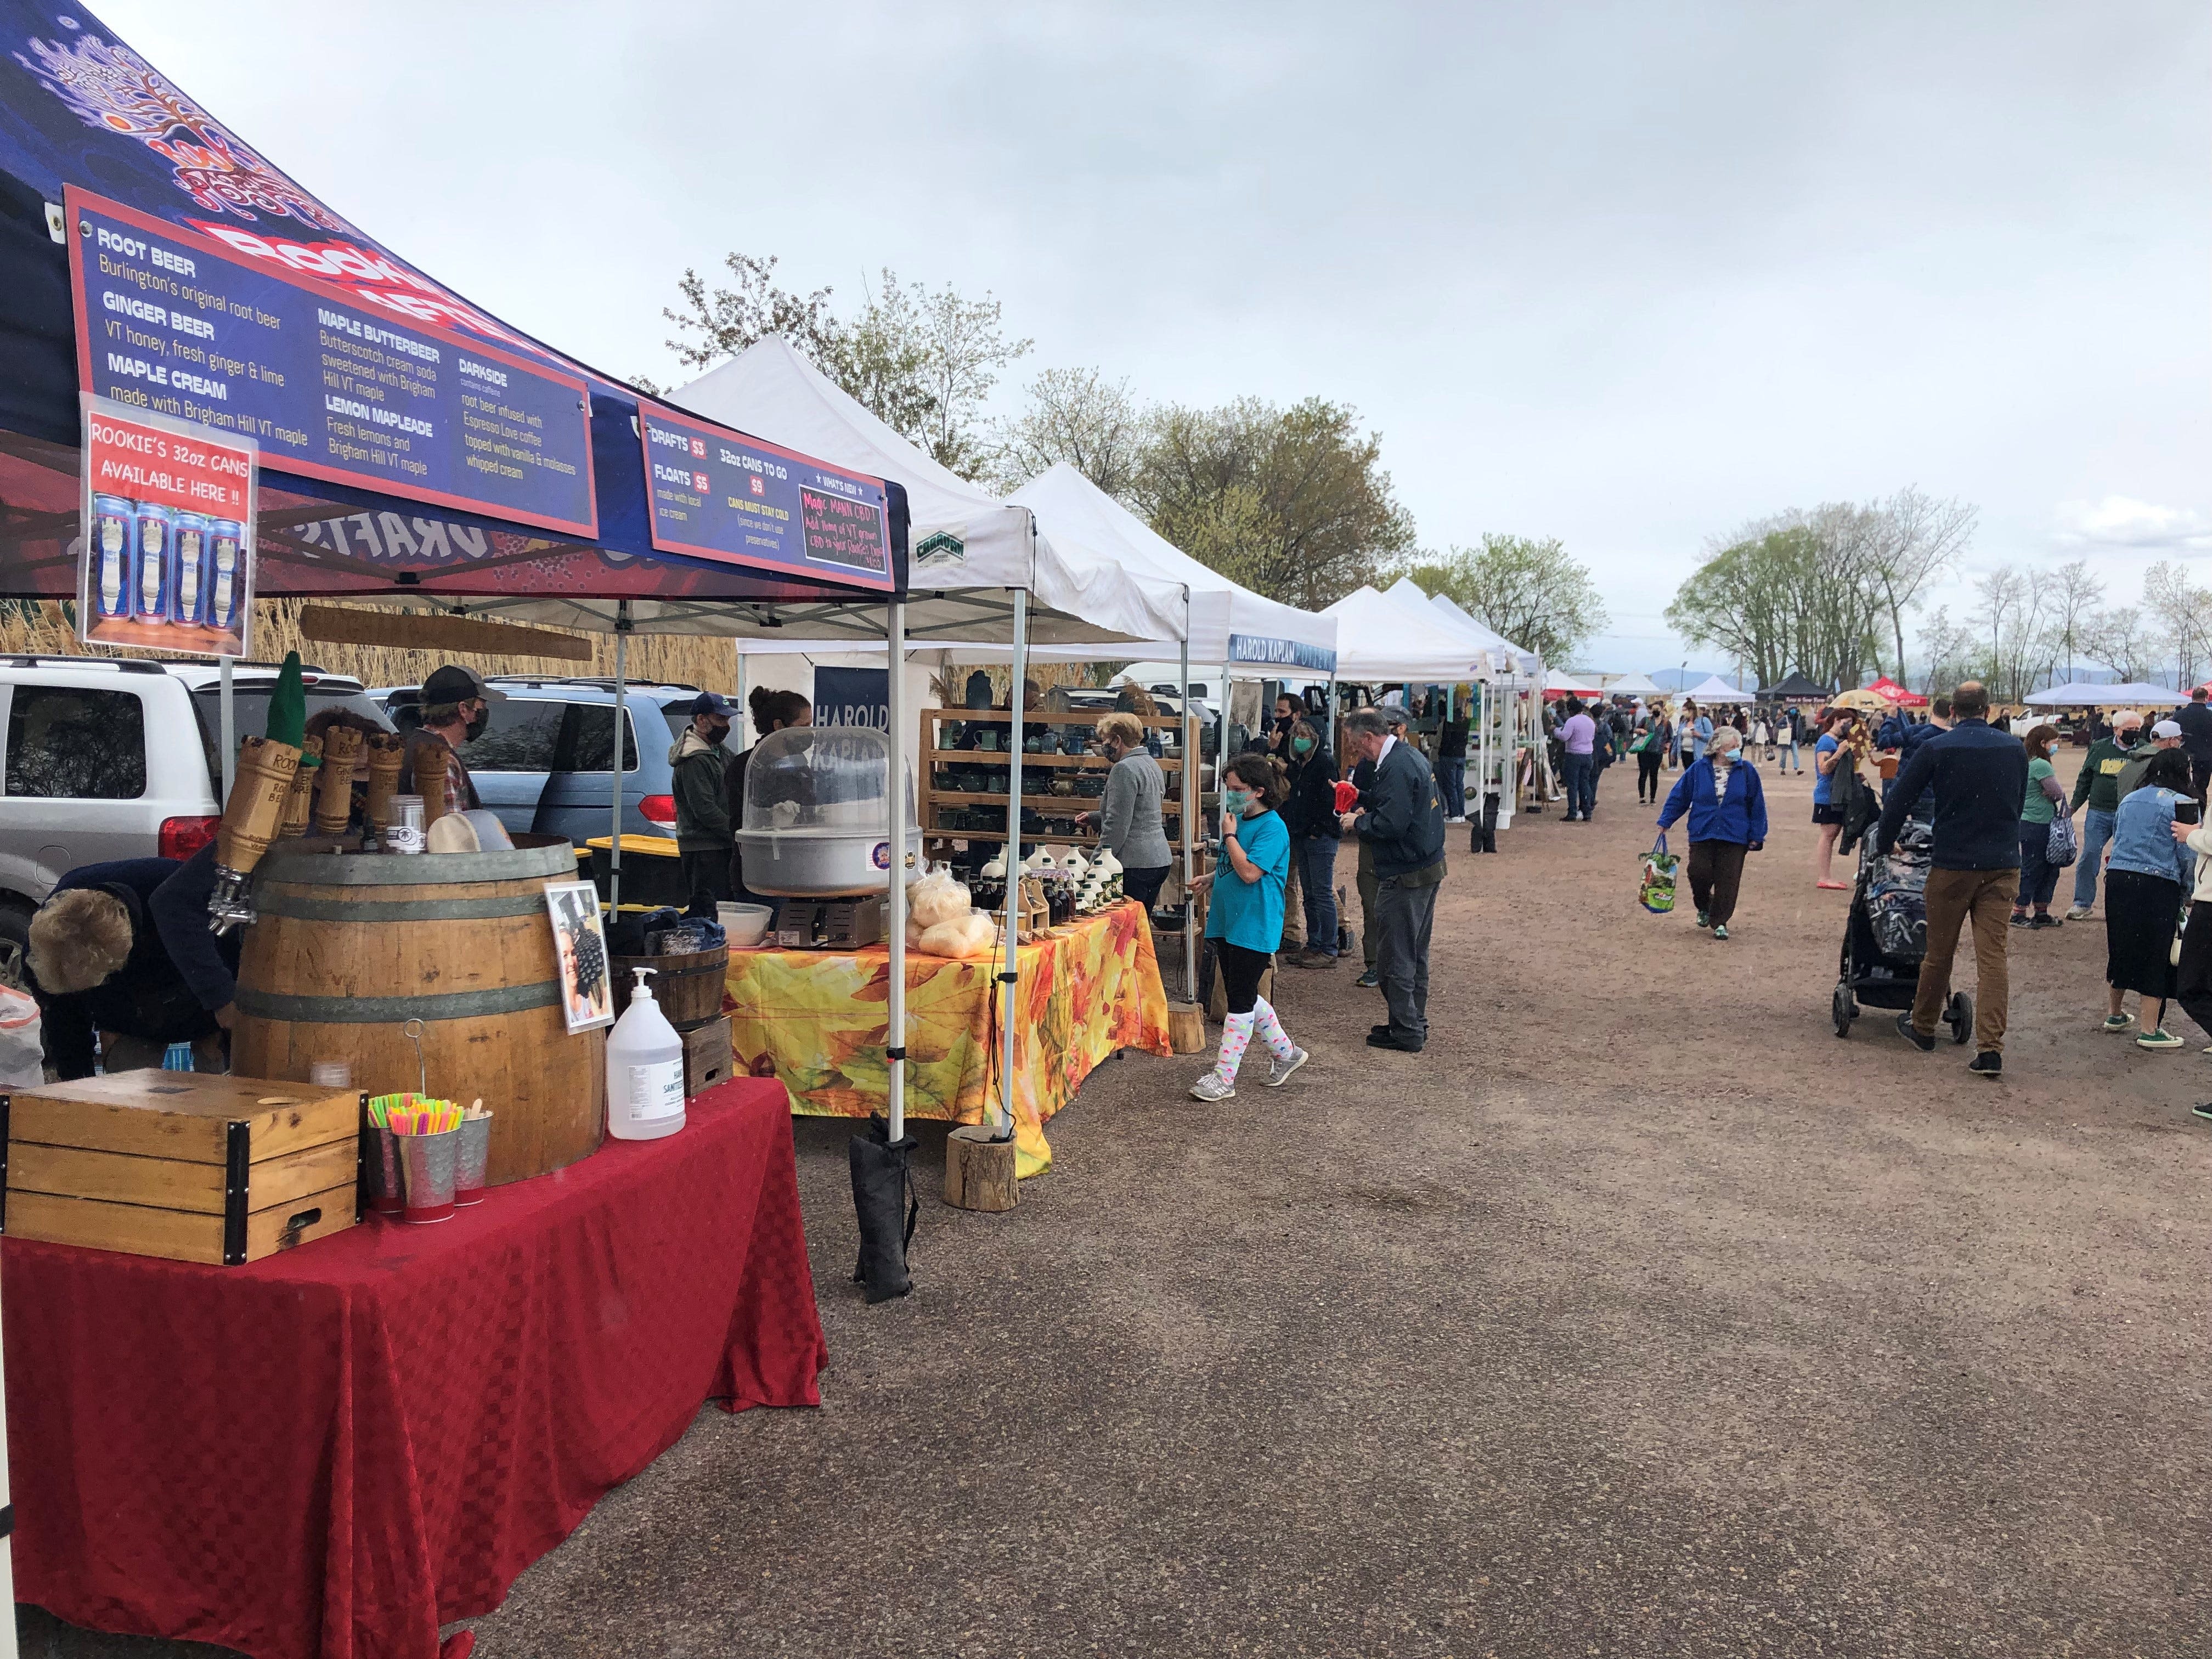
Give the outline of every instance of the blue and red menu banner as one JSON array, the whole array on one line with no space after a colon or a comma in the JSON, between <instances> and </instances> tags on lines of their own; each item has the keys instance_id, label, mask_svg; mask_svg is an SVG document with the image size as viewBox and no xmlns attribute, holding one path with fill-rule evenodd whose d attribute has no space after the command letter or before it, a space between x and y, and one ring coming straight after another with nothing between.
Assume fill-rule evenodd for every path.
<instances>
[{"instance_id":1,"label":"blue and red menu banner","mask_svg":"<svg viewBox=\"0 0 2212 1659\"><path fill-rule=\"evenodd\" d=\"M885 487L881 479L836 468L665 407L641 401L638 420L651 509L650 543L659 550L786 573L805 574L888 591L893 584Z\"/></svg>"},{"instance_id":2,"label":"blue and red menu banner","mask_svg":"<svg viewBox=\"0 0 2212 1659\"><path fill-rule=\"evenodd\" d=\"M187 229L70 186L65 210L82 388L100 398L255 440L264 466L591 538L598 531L586 380L550 361L437 326L433 303L341 284L348 270L326 252L319 263L269 258L240 245L242 231L222 237Z\"/></svg>"}]
</instances>

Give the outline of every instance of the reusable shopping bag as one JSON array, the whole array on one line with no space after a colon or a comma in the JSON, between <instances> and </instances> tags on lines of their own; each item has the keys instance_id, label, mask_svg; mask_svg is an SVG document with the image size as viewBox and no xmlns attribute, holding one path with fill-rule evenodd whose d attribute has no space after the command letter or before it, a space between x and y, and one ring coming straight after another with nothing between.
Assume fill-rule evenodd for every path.
<instances>
[{"instance_id":1,"label":"reusable shopping bag","mask_svg":"<svg viewBox=\"0 0 2212 1659\"><path fill-rule=\"evenodd\" d=\"M1678 859L1668 851L1666 836L1662 830L1658 836L1652 849L1642 860L1638 900L1644 908L1655 915L1670 914L1674 905Z\"/></svg>"},{"instance_id":2,"label":"reusable shopping bag","mask_svg":"<svg viewBox=\"0 0 2212 1659\"><path fill-rule=\"evenodd\" d=\"M2078 839L2070 817L2054 812L2047 837L2045 854L2046 862L2056 868L2063 869L2075 864L2079 852Z\"/></svg>"}]
</instances>

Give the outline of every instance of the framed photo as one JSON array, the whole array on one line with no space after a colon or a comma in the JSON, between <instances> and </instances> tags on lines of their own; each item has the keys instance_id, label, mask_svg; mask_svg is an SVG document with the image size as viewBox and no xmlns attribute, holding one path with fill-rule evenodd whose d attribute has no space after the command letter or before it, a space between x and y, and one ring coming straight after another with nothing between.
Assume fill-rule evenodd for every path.
<instances>
[{"instance_id":1,"label":"framed photo","mask_svg":"<svg viewBox=\"0 0 2212 1659\"><path fill-rule=\"evenodd\" d=\"M614 1018L609 964L597 890L591 881L549 884L544 890L555 939L562 1007L568 1033L574 1034L612 1024Z\"/></svg>"}]
</instances>

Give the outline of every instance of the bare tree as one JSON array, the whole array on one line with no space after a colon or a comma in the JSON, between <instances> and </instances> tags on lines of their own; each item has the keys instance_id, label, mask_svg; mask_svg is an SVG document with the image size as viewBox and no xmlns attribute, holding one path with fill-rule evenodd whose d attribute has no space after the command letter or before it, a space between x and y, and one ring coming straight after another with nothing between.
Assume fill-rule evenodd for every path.
<instances>
[{"instance_id":1,"label":"bare tree","mask_svg":"<svg viewBox=\"0 0 2212 1659\"><path fill-rule=\"evenodd\" d=\"M1865 556L1867 579L1880 594L1889 623L1899 672L1902 672L1905 654L1902 618L1934 578L1954 564L1970 544L1978 520L1978 507L1955 499L1937 501L1913 484L1872 507L1864 532L1870 539Z\"/></svg>"},{"instance_id":2,"label":"bare tree","mask_svg":"<svg viewBox=\"0 0 2212 1659\"><path fill-rule=\"evenodd\" d=\"M1923 622L1917 638L1921 663L1921 690L1930 696L1942 695L1972 673L1975 664L1976 640L1972 629L1951 621L1947 606L1939 606Z\"/></svg>"},{"instance_id":3,"label":"bare tree","mask_svg":"<svg viewBox=\"0 0 2212 1659\"><path fill-rule=\"evenodd\" d=\"M2046 581L2053 640L2065 659L2068 681L2074 678L2075 661L2094 618L2101 607L2105 592L2104 580L2094 574L2087 560L2078 558L2057 567Z\"/></svg>"},{"instance_id":4,"label":"bare tree","mask_svg":"<svg viewBox=\"0 0 2212 1659\"><path fill-rule=\"evenodd\" d=\"M1146 422L1126 380L1109 381L1096 368L1045 369L1029 385L1029 407L1018 419L1000 422L994 461L999 482L1010 491L1060 462L1071 465L1106 493L1122 498L1133 493L1144 462Z\"/></svg>"},{"instance_id":5,"label":"bare tree","mask_svg":"<svg viewBox=\"0 0 2212 1659\"><path fill-rule=\"evenodd\" d=\"M1996 701L2017 703L2031 690L2042 663L2041 653L2048 649L2047 610L2043 586L2014 566L2004 565L1986 573L1974 583L1979 602L1972 619L1978 630L1978 647L1986 651L1982 673Z\"/></svg>"},{"instance_id":6,"label":"bare tree","mask_svg":"<svg viewBox=\"0 0 2212 1659\"><path fill-rule=\"evenodd\" d=\"M2154 563L2145 573L2142 604L2143 611L2157 622L2183 684L2193 684L2212 645L2212 592L2191 582L2186 567L2177 561Z\"/></svg>"},{"instance_id":7,"label":"bare tree","mask_svg":"<svg viewBox=\"0 0 2212 1659\"><path fill-rule=\"evenodd\" d=\"M2081 645L2087 654L2103 663L2126 681L2146 679L2154 671L2163 644L2156 629L2148 624L2141 610L2134 605L2100 611L2089 619L2084 629Z\"/></svg>"}]
</instances>

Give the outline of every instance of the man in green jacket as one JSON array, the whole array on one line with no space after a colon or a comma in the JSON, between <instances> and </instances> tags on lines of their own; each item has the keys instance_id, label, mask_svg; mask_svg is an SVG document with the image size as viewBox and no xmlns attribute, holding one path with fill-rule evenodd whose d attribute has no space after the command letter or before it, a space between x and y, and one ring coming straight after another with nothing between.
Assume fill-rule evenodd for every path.
<instances>
[{"instance_id":1,"label":"man in green jacket","mask_svg":"<svg viewBox=\"0 0 2212 1659\"><path fill-rule=\"evenodd\" d=\"M2114 828L2121 773L2131 760L2140 757L2141 714L2125 710L2114 717L2110 734L2090 745L2077 776L2069 811L2080 811L2086 806L2069 921L2087 920L2094 904L2103 852Z\"/></svg>"},{"instance_id":2,"label":"man in green jacket","mask_svg":"<svg viewBox=\"0 0 2212 1659\"><path fill-rule=\"evenodd\" d=\"M684 891L694 897L703 889L720 902L731 899L730 869L734 836L724 793L724 769L728 758L721 745L732 726L732 703L718 694L702 690L689 707L691 719L669 754L677 814L677 838Z\"/></svg>"}]
</instances>

